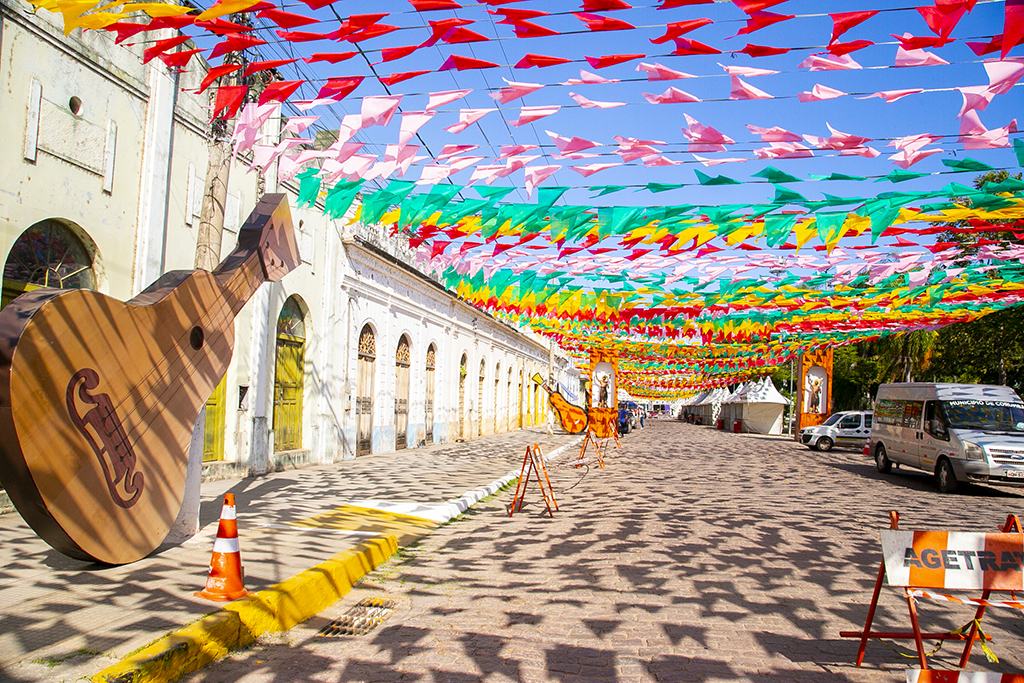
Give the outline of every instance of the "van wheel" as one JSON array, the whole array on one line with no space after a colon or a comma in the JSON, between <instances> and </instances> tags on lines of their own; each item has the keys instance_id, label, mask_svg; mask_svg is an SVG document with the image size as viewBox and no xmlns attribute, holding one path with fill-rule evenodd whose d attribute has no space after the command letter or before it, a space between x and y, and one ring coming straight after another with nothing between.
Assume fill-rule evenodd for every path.
<instances>
[{"instance_id":1,"label":"van wheel","mask_svg":"<svg viewBox=\"0 0 1024 683\"><path fill-rule=\"evenodd\" d=\"M958 482L956 478L955 473L949 461L943 458L940 462L936 472L937 483L940 492L945 493L955 493L958 487Z\"/></svg>"},{"instance_id":2,"label":"van wheel","mask_svg":"<svg viewBox=\"0 0 1024 683\"><path fill-rule=\"evenodd\" d=\"M822 437L817 440L815 444L815 448L820 451L830 451L834 445L832 440L828 437Z\"/></svg>"},{"instance_id":3,"label":"van wheel","mask_svg":"<svg viewBox=\"0 0 1024 683\"><path fill-rule=\"evenodd\" d=\"M875 459L877 470L881 473L885 474L890 472L893 464L888 458L884 445L879 444L876 450Z\"/></svg>"}]
</instances>

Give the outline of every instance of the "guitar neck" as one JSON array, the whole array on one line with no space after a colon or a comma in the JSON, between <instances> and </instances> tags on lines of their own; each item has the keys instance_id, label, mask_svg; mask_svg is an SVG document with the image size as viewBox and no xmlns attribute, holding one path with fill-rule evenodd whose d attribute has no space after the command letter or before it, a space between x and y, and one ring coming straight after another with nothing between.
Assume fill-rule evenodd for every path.
<instances>
[{"instance_id":1,"label":"guitar neck","mask_svg":"<svg viewBox=\"0 0 1024 683\"><path fill-rule=\"evenodd\" d=\"M221 286L224 296L233 316L237 315L247 302L262 284L268 281L260 254L257 249L251 250L237 250L227 257L213 272Z\"/></svg>"}]
</instances>

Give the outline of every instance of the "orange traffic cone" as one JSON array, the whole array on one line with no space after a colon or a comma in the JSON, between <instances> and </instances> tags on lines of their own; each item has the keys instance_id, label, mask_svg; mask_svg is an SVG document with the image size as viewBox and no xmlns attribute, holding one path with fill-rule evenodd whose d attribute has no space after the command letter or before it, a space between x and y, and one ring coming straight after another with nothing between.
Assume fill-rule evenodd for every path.
<instances>
[{"instance_id":1,"label":"orange traffic cone","mask_svg":"<svg viewBox=\"0 0 1024 683\"><path fill-rule=\"evenodd\" d=\"M243 575L238 538L234 495L228 492L225 496L216 539L213 550L206 588L193 595L216 601L230 601L250 594L243 586Z\"/></svg>"}]
</instances>

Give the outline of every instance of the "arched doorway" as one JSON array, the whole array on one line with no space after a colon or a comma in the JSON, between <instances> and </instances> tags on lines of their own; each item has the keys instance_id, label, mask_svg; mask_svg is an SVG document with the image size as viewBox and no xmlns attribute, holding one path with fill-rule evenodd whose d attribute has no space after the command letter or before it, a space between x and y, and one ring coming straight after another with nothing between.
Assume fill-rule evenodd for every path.
<instances>
[{"instance_id":1,"label":"arched doorway","mask_svg":"<svg viewBox=\"0 0 1024 683\"><path fill-rule=\"evenodd\" d=\"M396 440L396 450L407 448L410 364L411 351L409 339L404 335L400 338L396 353L395 418Z\"/></svg>"},{"instance_id":2,"label":"arched doorway","mask_svg":"<svg viewBox=\"0 0 1024 683\"><path fill-rule=\"evenodd\" d=\"M507 388L506 393L507 399L505 415L506 415L506 430L511 430L513 425L511 411L514 404L512 392L513 381L513 369L510 367L508 371Z\"/></svg>"},{"instance_id":3,"label":"arched doorway","mask_svg":"<svg viewBox=\"0 0 1024 683\"><path fill-rule=\"evenodd\" d=\"M459 427L458 436L459 440L465 440L466 436L465 419L465 391L466 377L468 373L467 367L468 359L464 353L460 361L459 372L459 386L458 409L458 423Z\"/></svg>"},{"instance_id":4,"label":"arched doorway","mask_svg":"<svg viewBox=\"0 0 1024 683\"><path fill-rule=\"evenodd\" d=\"M368 454L372 452L372 443L374 380L375 359L376 355L375 346L375 335L371 326L367 324L361 330L358 345L357 390L357 438L356 455Z\"/></svg>"},{"instance_id":5,"label":"arched doorway","mask_svg":"<svg viewBox=\"0 0 1024 683\"><path fill-rule=\"evenodd\" d=\"M13 244L4 266L0 307L5 306L17 296L25 292L45 287L59 289L95 289L96 282L92 254L80 238L61 221L56 219L48 219L35 224L23 232Z\"/></svg>"},{"instance_id":6,"label":"arched doorway","mask_svg":"<svg viewBox=\"0 0 1024 683\"><path fill-rule=\"evenodd\" d=\"M478 385L477 420L476 419L478 436L483 436L483 408L484 392L485 370L485 361L481 360L479 371Z\"/></svg>"},{"instance_id":7,"label":"arched doorway","mask_svg":"<svg viewBox=\"0 0 1024 683\"><path fill-rule=\"evenodd\" d=\"M494 402L494 428L493 430L496 435L499 431L499 422L500 410L499 406L500 400L500 362L496 364L494 384L494 394L493 398Z\"/></svg>"},{"instance_id":8,"label":"arched doorway","mask_svg":"<svg viewBox=\"0 0 1024 683\"><path fill-rule=\"evenodd\" d=\"M433 443L435 375L436 348L432 343L427 350L426 359L426 386L425 409L425 437L426 443Z\"/></svg>"},{"instance_id":9,"label":"arched doorway","mask_svg":"<svg viewBox=\"0 0 1024 683\"><path fill-rule=\"evenodd\" d=\"M297 450L302 446L302 417L305 331L303 306L295 295L287 299L278 318L277 330L273 425L276 451Z\"/></svg>"},{"instance_id":10,"label":"arched doorway","mask_svg":"<svg viewBox=\"0 0 1024 683\"><path fill-rule=\"evenodd\" d=\"M516 424L519 429L523 429L523 371L521 368L519 374L517 407L517 417Z\"/></svg>"}]
</instances>

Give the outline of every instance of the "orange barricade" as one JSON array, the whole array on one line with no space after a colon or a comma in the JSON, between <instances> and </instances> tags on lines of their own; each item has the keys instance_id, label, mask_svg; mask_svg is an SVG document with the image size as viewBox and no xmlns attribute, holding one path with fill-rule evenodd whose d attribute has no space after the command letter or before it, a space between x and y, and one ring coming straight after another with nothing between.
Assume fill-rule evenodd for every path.
<instances>
[{"instance_id":1,"label":"orange barricade","mask_svg":"<svg viewBox=\"0 0 1024 683\"><path fill-rule=\"evenodd\" d=\"M839 636L861 638L856 664L862 664L868 639L914 639L921 669L928 670L923 640L962 640L966 642L959 664L960 669L966 665L975 641L981 637L981 647L989 654L985 641L991 639L981 631L981 621L987 607L994 606L1024 610L1024 603L1017 601L1017 593L1024 591L1024 531L1016 515L1009 514L999 533L983 533L899 530L899 512L890 513L890 528L881 532L883 556L863 631L842 631ZM915 601L923 598L976 606L976 613L969 625L948 633L921 633ZM903 588L913 632L876 632L871 629L882 585L886 580L890 586ZM932 590L982 590L980 599L954 596ZM989 600L992 592L1009 592L1010 600Z\"/></svg>"},{"instance_id":2,"label":"orange barricade","mask_svg":"<svg viewBox=\"0 0 1024 683\"><path fill-rule=\"evenodd\" d=\"M558 511L558 506L554 496L544 459L539 444L535 444L531 447L527 447L524 457L521 473L509 513L510 518L517 511L521 509L531 475L535 477L546 505L549 516L553 517L553 509Z\"/></svg>"},{"instance_id":3,"label":"orange barricade","mask_svg":"<svg viewBox=\"0 0 1024 683\"><path fill-rule=\"evenodd\" d=\"M603 457L596 433L592 430L588 429L587 433L582 443L579 455L575 463L575 467L580 467L596 460L600 469L605 467ZM586 450L591 443L595 451L595 456L593 460L585 460Z\"/></svg>"}]
</instances>

